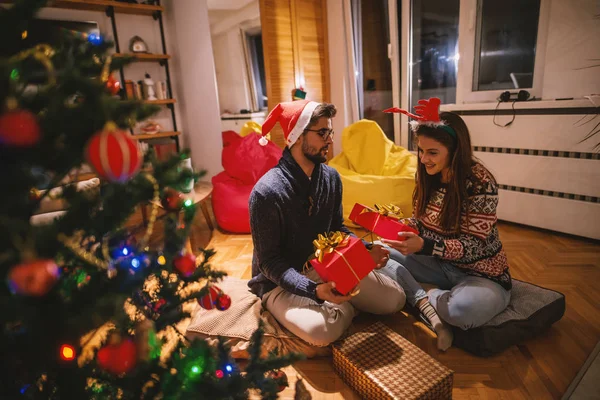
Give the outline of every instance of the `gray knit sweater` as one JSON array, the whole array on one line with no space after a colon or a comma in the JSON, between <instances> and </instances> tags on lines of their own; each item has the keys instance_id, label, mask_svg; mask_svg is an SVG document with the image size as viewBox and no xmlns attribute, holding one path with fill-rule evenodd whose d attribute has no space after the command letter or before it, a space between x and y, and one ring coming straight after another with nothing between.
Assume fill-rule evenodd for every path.
<instances>
[{"instance_id":1,"label":"gray knit sweater","mask_svg":"<svg viewBox=\"0 0 600 400\"><path fill-rule=\"evenodd\" d=\"M292 157L290 151L286 148L277 166L268 171L255 185L249 199L250 224L254 248L252 267L252 278L248 284L252 292L261 297L266 293L278 286L292 293L318 301L315 291L318 284L301 274L305 262L314 251L312 242L319 233L334 231L351 232L343 223L342 204L342 184L338 173L332 168L323 164L316 165L310 179Z\"/></svg>"}]
</instances>

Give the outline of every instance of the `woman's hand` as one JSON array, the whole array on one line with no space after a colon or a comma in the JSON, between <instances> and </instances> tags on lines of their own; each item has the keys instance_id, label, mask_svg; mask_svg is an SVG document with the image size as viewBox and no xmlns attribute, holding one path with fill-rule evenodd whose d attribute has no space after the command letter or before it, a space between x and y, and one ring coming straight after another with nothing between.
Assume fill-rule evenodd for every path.
<instances>
[{"instance_id":1,"label":"woman's hand","mask_svg":"<svg viewBox=\"0 0 600 400\"><path fill-rule=\"evenodd\" d=\"M373 260L376 264L376 269L380 269L380 268L384 267L389 259L389 252L387 249L380 245L373 245L370 251L371 256Z\"/></svg>"},{"instance_id":2,"label":"woman's hand","mask_svg":"<svg viewBox=\"0 0 600 400\"><path fill-rule=\"evenodd\" d=\"M381 238L382 242L397 250L404 255L412 254L418 252L423 248L424 244L424 240L418 235L412 232L399 232L397 236L407 238L403 241L389 240Z\"/></svg>"}]
</instances>

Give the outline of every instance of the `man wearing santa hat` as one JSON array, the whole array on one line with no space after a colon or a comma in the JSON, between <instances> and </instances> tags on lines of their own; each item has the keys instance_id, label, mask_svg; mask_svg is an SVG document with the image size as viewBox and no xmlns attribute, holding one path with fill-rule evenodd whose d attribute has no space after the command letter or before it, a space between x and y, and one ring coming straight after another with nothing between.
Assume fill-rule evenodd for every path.
<instances>
[{"instance_id":1,"label":"man wearing santa hat","mask_svg":"<svg viewBox=\"0 0 600 400\"><path fill-rule=\"evenodd\" d=\"M335 105L303 100L278 104L269 114L262 127L261 144L267 144L265 136L279 121L286 140L286 147L278 164L264 175L255 185L249 199L250 223L254 247L252 266L252 278L249 283L251 291L262 298L263 305L286 328L310 344L317 346L326 346L338 339L349 326L358 310L379 314L396 313L405 305L405 295L402 289L392 280L375 270L361 281L354 296L345 296L336 291L334 282L323 283L316 272L305 262L314 251L312 242L320 234L333 231L352 233L343 223L342 204L342 184L338 172L325 164L328 152L332 150L333 134L331 119L336 115ZM376 244L369 250L379 269L389 261L388 251Z\"/></svg>"}]
</instances>

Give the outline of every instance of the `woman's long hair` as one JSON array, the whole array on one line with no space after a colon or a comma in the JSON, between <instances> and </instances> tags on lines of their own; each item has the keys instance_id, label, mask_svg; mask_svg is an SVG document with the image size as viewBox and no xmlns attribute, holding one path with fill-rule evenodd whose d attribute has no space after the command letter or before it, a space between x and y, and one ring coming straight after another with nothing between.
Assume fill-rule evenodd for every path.
<instances>
[{"instance_id":1,"label":"woman's long hair","mask_svg":"<svg viewBox=\"0 0 600 400\"><path fill-rule=\"evenodd\" d=\"M451 112L441 112L439 118L456 131L456 139L443 129L423 125L419 126L415 132L415 144L419 137L427 137L439 142L448 149L449 165L449 172L446 192L440 215L440 225L445 232L457 235L460 231L461 210L464 204L468 212L467 178L471 175L472 167L476 161L473 154L469 132L465 123L459 115ZM420 160L420 153L416 177L416 184L413 196L413 206L416 218L422 218L425 214L428 203L432 195L440 186L441 173L432 176L427 173L424 165Z\"/></svg>"}]
</instances>

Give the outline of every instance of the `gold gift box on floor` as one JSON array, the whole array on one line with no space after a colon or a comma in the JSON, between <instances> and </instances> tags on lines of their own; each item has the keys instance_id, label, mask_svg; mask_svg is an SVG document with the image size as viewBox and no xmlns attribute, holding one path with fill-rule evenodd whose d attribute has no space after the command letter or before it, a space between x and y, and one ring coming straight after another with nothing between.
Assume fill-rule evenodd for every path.
<instances>
[{"instance_id":1,"label":"gold gift box on floor","mask_svg":"<svg viewBox=\"0 0 600 400\"><path fill-rule=\"evenodd\" d=\"M377 322L366 329L351 335L333 346L333 365L336 372L344 381L365 399L381 400L386 399L452 399L453 371L444 366L397 333L389 328L381 322Z\"/></svg>"}]
</instances>

